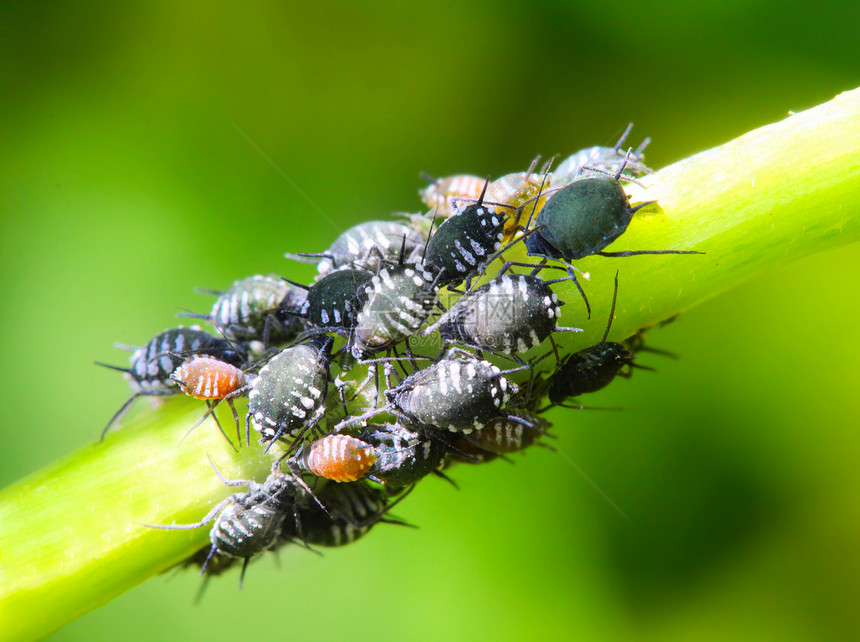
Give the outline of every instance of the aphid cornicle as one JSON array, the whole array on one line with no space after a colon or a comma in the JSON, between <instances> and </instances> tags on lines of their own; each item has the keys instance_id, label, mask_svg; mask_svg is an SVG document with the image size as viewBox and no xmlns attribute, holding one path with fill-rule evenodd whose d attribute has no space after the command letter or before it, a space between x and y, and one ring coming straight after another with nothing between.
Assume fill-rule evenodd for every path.
<instances>
[{"instance_id":1,"label":"aphid cornicle","mask_svg":"<svg viewBox=\"0 0 860 642\"><path fill-rule=\"evenodd\" d=\"M387 260L396 260L401 250L401 246L405 246L405 254L409 261L417 261L424 249L424 237L409 226L391 221L368 221L354 226L343 232L325 252L314 254L304 253L286 254L287 258L303 261L317 262L318 273L322 275L346 267L374 272Z\"/></svg>"},{"instance_id":2,"label":"aphid cornicle","mask_svg":"<svg viewBox=\"0 0 860 642\"><path fill-rule=\"evenodd\" d=\"M396 386L385 391L385 395L395 414L408 423L454 432L467 432L481 427L491 419L504 414L504 408L513 393L517 393L517 386L506 379L498 367L486 361L468 357L448 357L412 374Z\"/></svg>"},{"instance_id":3,"label":"aphid cornicle","mask_svg":"<svg viewBox=\"0 0 860 642\"><path fill-rule=\"evenodd\" d=\"M208 555L201 568L201 574L205 573L209 560L222 556L243 559L242 577L250 559L275 545L287 519L294 519L298 503L304 503L306 490L297 483L294 477L273 471L262 485L253 481L230 481L220 478L227 486L248 486L248 492L236 493L218 504L199 522L192 524L170 525L147 525L148 527L169 530L189 530L199 528L215 520L210 530L210 547Z\"/></svg>"},{"instance_id":4,"label":"aphid cornicle","mask_svg":"<svg viewBox=\"0 0 860 642\"><path fill-rule=\"evenodd\" d=\"M304 321L296 315L302 308L307 297L306 291L278 278L256 275L235 282L229 289L218 296L209 315L187 315L206 319L218 328L227 339L238 341L262 341L265 347L286 343L294 338L304 330Z\"/></svg>"},{"instance_id":5,"label":"aphid cornicle","mask_svg":"<svg viewBox=\"0 0 860 642\"><path fill-rule=\"evenodd\" d=\"M365 286L373 277L373 273L360 269L343 268L326 274L311 286L294 285L308 289L307 298L298 315L307 319L308 324L322 331L348 335L355 324L355 318L363 302L362 294Z\"/></svg>"},{"instance_id":6,"label":"aphid cornicle","mask_svg":"<svg viewBox=\"0 0 860 642\"><path fill-rule=\"evenodd\" d=\"M214 412L215 402L225 400L232 411L236 426L237 440L240 440L239 418L232 399L247 383L246 375L242 370L230 364L211 357L194 356L184 362L172 373L171 378L185 394L194 398L204 400L209 411L204 417L211 414L223 435L224 431Z\"/></svg>"},{"instance_id":7,"label":"aphid cornicle","mask_svg":"<svg viewBox=\"0 0 860 642\"><path fill-rule=\"evenodd\" d=\"M446 450L445 443L440 439L422 434L422 432L410 430L403 426L387 425L383 426L370 426L359 435L374 445L377 458L370 470L372 474L384 482L389 490L396 490L413 484L438 469Z\"/></svg>"},{"instance_id":8,"label":"aphid cornicle","mask_svg":"<svg viewBox=\"0 0 860 642\"><path fill-rule=\"evenodd\" d=\"M337 482L352 482L362 478L370 471L378 457L376 450L372 445L351 436L340 434L331 434L303 446L286 461L289 467L294 473L307 472Z\"/></svg>"},{"instance_id":9,"label":"aphid cornicle","mask_svg":"<svg viewBox=\"0 0 860 642\"><path fill-rule=\"evenodd\" d=\"M300 439L308 429L312 428L322 416L330 376L329 371L333 339L325 335L319 335L305 342L286 348L268 362L260 371L259 375L250 386L248 412L246 420L246 434L250 440L250 423L252 418L256 429L260 430L263 440L273 442L281 438L296 437L295 446L300 446Z\"/></svg>"},{"instance_id":10,"label":"aphid cornicle","mask_svg":"<svg viewBox=\"0 0 860 642\"><path fill-rule=\"evenodd\" d=\"M353 333L350 338L350 351L356 359L366 359L376 353L389 348L417 333L431 312L437 300L438 287L432 274L417 264L401 263L394 266L384 267L374 276L364 290L362 298L363 304L357 314Z\"/></svg>"},{"instance_id":11,"label":"aphid cornicle","mask_svg":"<svg viewBox=\"0 0 860 642\"><path fill-rule=\"evenodd\" d=\"M556 327L564 304L549 287L557 281L546 282L535 275L504 274L476 289L466 293L438 322L424 331L427 335L437 327L443 340L456 342L480 350L489 350L508 355L522 354L539 345L555 331L582 331L578 328Z\"/></svg>"},{"instance_id":12,"label":"aphid cornicle","mask_svg":"<svg viewBox=\"0 0 860 642\"><path fill-rule=\"evenodd\" d=\"M131 357L129 369L97 362L97 365L124 372L135 392L120 408L108 422L101 435L102 440L110 428L130 406L134 400L142 396L168 396L181 393L171 375L188 357L196 355L206 355L214 357L234 366L244 366L248 357L246 344L239 342L233 343L205 332L196 326L188 327L181 326L159 333L143 347L136 350Z\"/></svg>"}]
</instances>

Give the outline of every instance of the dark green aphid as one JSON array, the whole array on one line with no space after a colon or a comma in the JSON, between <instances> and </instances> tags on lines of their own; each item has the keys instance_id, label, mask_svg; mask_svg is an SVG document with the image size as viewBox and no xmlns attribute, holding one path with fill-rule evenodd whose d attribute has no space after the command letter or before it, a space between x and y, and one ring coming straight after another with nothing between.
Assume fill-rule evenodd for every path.
<instances>
[{"instance_id":1,"label":"dark green aphid","mask_svg":"<svg viewBox=\"0 0 860 642\"><path fill-rule=\"evenodd\" d=\"M569 280L569 277L552 281L544 281L536 275L503 274L484 285L465 294L439 321L423 333L428 334L437 327L443 340L457 343L480 350L486 350L512 356L524 353L539 345L556 331L570 331L581 332L579 328L557 327L563 303L551 289L550 285L559 281Z\"/></svg>"},{"instance_id":2,"label":"dark green aphid","mask_svg":"<svg viewBox=\"0 0 860 642\"><path fill-rule=\"evenodd\" d=\"M246 436L250 440L250 423L253 418L255 428L261 432L263 441L273 443L280 438L295 437L294 446L298 448L305 433L314 427L321 417L325 409L324 402L328 387L333 338L324 335L320 335L305 342L286 348L270 360L260 371L259 376L250 384L248 414L246 420Z\"/></svg>"},{"instance_id":3,"label":"dark green aphid","mask_svg":"<svg viewBox=\"0 0 860 642\"><path fill-rule=\"evenodd\" d=\"M387 426L370 426L361 433L361 439L375 445L377 458L370 470L373 475L383 481L390 491L410 486L438 469L446 450L445 443L438 438L411 430L403 426L385 425Z\"/></svg>"},{"instance_id":4,"label":"dark green aphid","mask_svg":"<svg viewBox=\"0 0 860 642\"><path fill-rule=\"evenodd\" d=\"M286 521L283 536L289 538L298 537L309 545L332 547L352 543L367 533L376 524L381 522L403 524L397 520L385 518L386 513L408 494L409 490L389 505L387 494L381 489L369 486L362 481L342 484L329 483L317 494L325 508L325 512L313 503L299 508L295 529Z\"/></svg>"},{"instance_id":5,"label":"dark green aphid","mask_svg":"<svg viewBox=\"0 0 860 642\"><path fill-rule=\"evenodd\" d=\"M304 330L304 321L298 316L307 298L306 291L278 278L256 275L235 282L226 292L220 293L209 315L184 315L203 318L215 325L226 338L239 341L262 341L265 347L286 343L293 339Z\"/></svg>"},{"instance_id":6,"label":"dark green aphid","mask_svg":"<svg viewBox=\"0 0 860 642\"><path fill-rule=\"evenodd\" d=\"M410 227L401 223L389 221L368 221L354 226L343 232L325 252L314 254L303 253L285 254L287 258L308 262L317 262L318 272L323 275L335 270L347 267L375 272L387 260L396 260L400 253L402 244L405 246L405 254L409 261L419 260L425 244L422 236Z\"/></svg>"},{"instance_id":7,"label":"dark green aphid","mask_svg":"<svg viewBox=\"0 0 860 642\"><path fill-rule=\"evenodd\" d=\"M180 326L158 334L143 347L133 351L129 369L97 362L96 364L125 373L134 393L111 418L101 433L101 440L110 428L124 413L136 398L143 396L169 396L181 393L171 375L188 358L194 356L210 356L237 367L244 367L248 358L247 345L240 342L233 343L222 338L214 336L195 326L189 327Z\"/></svg>"},{"instance_id":8,"label":"dark green aphid","mask_svg":"<svg viewBox=\"0 0 860 642\"><path fill-rule=\"evenodd\" d=\"M294 283L299 287L307 289L307 298L298 315L307 319L308 324L321 331L348 335L355 324L356 316L362 305L364 286L374 277L371 272L359 269L345 268L328 273L311 286L304 286Z\"/></svg>"},{"instance_id":9,"label":"dark green aphid","mask_svg":"<svg viewBox=\"0 0 860 642\"><path fill-rule=\"evenodd\" d=\"M359 360L366 359L376 353L393 347L418 332L433 309L437 301L438 286L431 273L418 264L402 263L389 267L384 265L365 287L362 297L363 304L356 316L356 323L350 339L352 355Z\"/></svg>"},{"instance_id":10,"label":"dark green aphid","mask_svg":"<svg viewBox=\"0 0 860 642\"><path fill-rule=\"evenodd\" d=\"M229 481L218 475L227 486L248 486L248 492L236 493L218 504L199 522L193 524L171 525L146 525L152 528L171 530L189 530L199 528L215 520L209 534L211 545L207 556L201 565L201 575L205 574L211 560L217 560L212 574L218 574L230 565L219 559L224 557L244 560L240 580L240 587L245 570L251 558L275 546L280 536L287 517L293 518L296 514L296 507L299 502L304 502L310 491L298 478L274 471L262 485L253 481Z\"/></svg>"}]
</instances>

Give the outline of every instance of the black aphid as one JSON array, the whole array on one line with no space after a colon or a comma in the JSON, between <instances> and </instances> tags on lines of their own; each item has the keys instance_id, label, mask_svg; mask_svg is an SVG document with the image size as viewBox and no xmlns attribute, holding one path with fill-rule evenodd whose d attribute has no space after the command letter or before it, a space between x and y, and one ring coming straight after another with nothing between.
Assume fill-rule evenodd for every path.
<instances>
[{"instance_id":1,"label":"black aphid","mask_svg":"<svg viewBox=\"0 0 860 642\"><path fill-rule=\"evenodd\" d=\"M404 426L386 425L384 426L371 426L359 433L362 439L374 445L377 457L370 471L376 477L383 481L390 491L409 486L437 470L446 451L446 444L436 437L425 434L421 431L413 431Z\"/></svg>"},{"instance_id":2,"label":"black aphid","mask_svg":"<svg viewBox=\"0 0 860 642\"><path fill-rule=\"evenodd\" d=\"M307 319L308 324L320 331L336 333L347 336L355 324L356 316L362 305L364 287L373 277L373 273L360 269L343 268L326 274L311 286L294 285L307 289L307 298L298 315Z\"/></svg>"}]
</instances>

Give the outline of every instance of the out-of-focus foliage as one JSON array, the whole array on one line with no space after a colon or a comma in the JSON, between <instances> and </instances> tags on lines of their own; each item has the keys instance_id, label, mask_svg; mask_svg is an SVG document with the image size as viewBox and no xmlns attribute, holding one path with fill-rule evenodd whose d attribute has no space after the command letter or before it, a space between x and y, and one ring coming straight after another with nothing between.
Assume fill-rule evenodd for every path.
<instances>
[{"instance_id":1,"label":"out-of-focus foliage","mask_svg":"<svg viewBox=\"0 0 860 642\"><path fill-rule=\"evenodd\" d=\"M860 15L854 3L824 2L814 7L773 2L713 3L483 3L433 5L271 2L228 11L194 3L80 3L58 6L7 3L0 6L0 271L3 416L2 486L91 441L128 392L119 375L92 367L93 359L121 363L128 355L112 348L114 340L138 345L175 322L174 312L210 305L193 287L220 288L247 274L275 271L306 281L312 270L281 259L283 251L317 251L353 222L418 208L419 171L499 175L526 167L536 153L548 155L613 141L629 120L635 121L634 140L650 134L649 164L659 167L860 84L855 28ZM624 412L554 412L557 453L536 449L508 464L454 470L462 491L427 480L397 513L421 525L418 531L383 526L357 545L318 556L296 549L251 565L244 590L237 594L233 575L213 582L199 607L191 604L199 580L190 573L152 581L57 633L57 639L261 636L287 630L291 638L520 638L567 634L589 639L845 639L856 637L860 535L856 382L860 350L857 247L852 246L774 271L650 333L650 343L680 353L681 361L643 355L659 373L641 372L589 400L593 405L624 406ZM578 466L625 512L625 520L577 471Z\"/></svg>"}]
</instances>

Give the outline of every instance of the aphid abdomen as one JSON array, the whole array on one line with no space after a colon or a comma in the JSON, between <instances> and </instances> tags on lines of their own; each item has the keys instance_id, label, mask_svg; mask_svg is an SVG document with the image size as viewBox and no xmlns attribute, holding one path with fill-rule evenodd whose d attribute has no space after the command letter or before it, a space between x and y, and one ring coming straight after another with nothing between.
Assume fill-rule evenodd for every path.
<instances>
[{"instance_id":1,"label":"aphid abdomen","mask_svg":"<svg viewBox=\"0 0 860 642\"><path fill-rule=\"evenodd\" d=\"M250 558L274 545L280 535L284 518L283 510L278 503L264 497L261 502L255 502L248 505L244 502L231 503L219 514L210 532L210 539L213 547L220 553L239 558Z\"/></svg>"},{"instance_id":2,"label":"aphid abdomen","mask_svg":"<svg viewBox=\"0 0 860 642\"><path fill-rule=\"evenodd\" d=\"M245 374L239 368L211 357L193 357L182 364L171 376L173 380L177 381L185 394L198 399L207 400L220 400L242 388L246 382Z\"/></svg>"},{"instance_id":3,"label":"aphid abdomen","mask_svg":"<svg viewBox=\"0 0 860 642\"><path fill-rule=\"evenodd\" d=\"M318 476L338 482L352 482L362 478L372 467L377 459L377 453L372 445L350 436L339 434L333 434L322 438L302 448L300 452L296 454L294 460L297 467L302 470L306 470Z\"/></svg>"},{"instance_id":4,"label":"aphid abdomen","mask_svg":"<svg viewBox=\"0 0 860 642\"><path fill-rule=\"evenodd\" d=\"M316 338L283 350L264 366L252 385L249 395L249 417L253 418L256 427L266 441L297 435L319 418L320 411L324 403L329 377L329 366L333 341L330 337L321 335Z\"/></svg>"},{"instance_id":5,"label":"aphid abdomen","mask_svg":"<svg viewBox=\"0 0 860 642\"><path fill-rule=\"evenodd\" d=\"M306 298L306 292L279 278L257 275L237 281L215 301L210 314L210 319L228 339L241 341L266 340L271 343L283 343L293 338L303 329L304 323L303 319L281 313L282 309L299 312Z\"/></svg>"},{"instance_id":6,"label":"aphid abdomen","mask_svg":"<svg viewBox=\"0 0 860 642\"><path fill-rule=\"evenodd\" d=\"M497 351L507 354L524 353L540 344L555 330L563 303L538 276L505 274L478 288L459 300L451 310L449 319L439 327L442 339L455 341L477 348Z\"/></svg>"},{"instance_id":7,"label":"aphid abdomen","mask_svg":"<svg viewBox=\"0 0 860 642\"><path fill-rule=\"evenodd\" d=\"M527 422L533 424L532 427L511 417L502 417L494 418L483 427L468 434L467 438L476 445L487 451L500 454L519 452L534 444L544 432L543 426L547 424L535 416L527 415L522 418Z\"/></svg>"},{"instance_id":8,"label":"aphid abdomen","mask_svg":"<svg viewBox=\"0 0 860 642\"><path fill-rule=\"evenodd\" d=\"M597 344L572 355L564 361L552 378L549 391L550 401L555 404L561 403L566 398L599 391L609 385L623 368L633 362L633 355L620 343L607 342Z\"/></svg>"},{"instance_id":9,"label":"aphid abdomen","mask_svg":"<svg viewBox=\"0 0 860 642\"><path fill-rule=\"evenodd\" d=\"M436 301L436 288L431 273L416 265L405 264L384 268L374 276L364 293L364 303L357 315L352 341L352 353L357 359L365 358L392 346L417 333L431 312Z\"/></svg>"},{"instance_id":10,"label":"aphid abdomen","mask_svg":"<svg viewBox=\"0 0 860 642\"><path fill-rule=\"evenodd\" d=\"M308 504L299 510L299 524L302 531L297 535L308 544L333 547L351 543L363 536L384 516L387 501L383 491L369 486L362 482L345 484L328 484L318 494L318 498L326 507L328 514L314 504Z\"/></svg>"},{"instance_id":11,"label":"aphid abdomen","mask_svg":"<svg viewBox=\"0 0 860 642\"><path fill-rule=\"evenodd\" d=\"M399 411L420 425L455 432L467 432L480 428L489 420L500 415L512 392L516 392L516 386L500 374L499 368L489 362L475 359L448 358L433 364L413 374L396 387L386 391L386 395Z\"/></svg>"},{"instance_id":12,"label":"aphid abdomen","mask_svg":"<svg viewBox=\"0 0 860 642\"><path fill-rule=\"evenodd\" d=\"M370 470L373 475L384 481L389 489L398 489L415 483L438 468L445 453L445 444L438 438L427 437L400 427L391 426L386 428L367 432L361 436L374 445L378 457Z\"/></svg>"},{"instance_id":13,"label":"aphid abdomen","mask_svg":"<svg viewBox=\"0 0 860 642\"><path fill-rule=\"evenodd\" d=\"M347 332L355 325L355 318L363 302L362 294L365 286L372 278L372 273L362 270L346 268L328 273L309 288L307 301L302 309L302 314L306 315L309 323L314 326L338 331Z\"/></svg>"}]
</instances>

